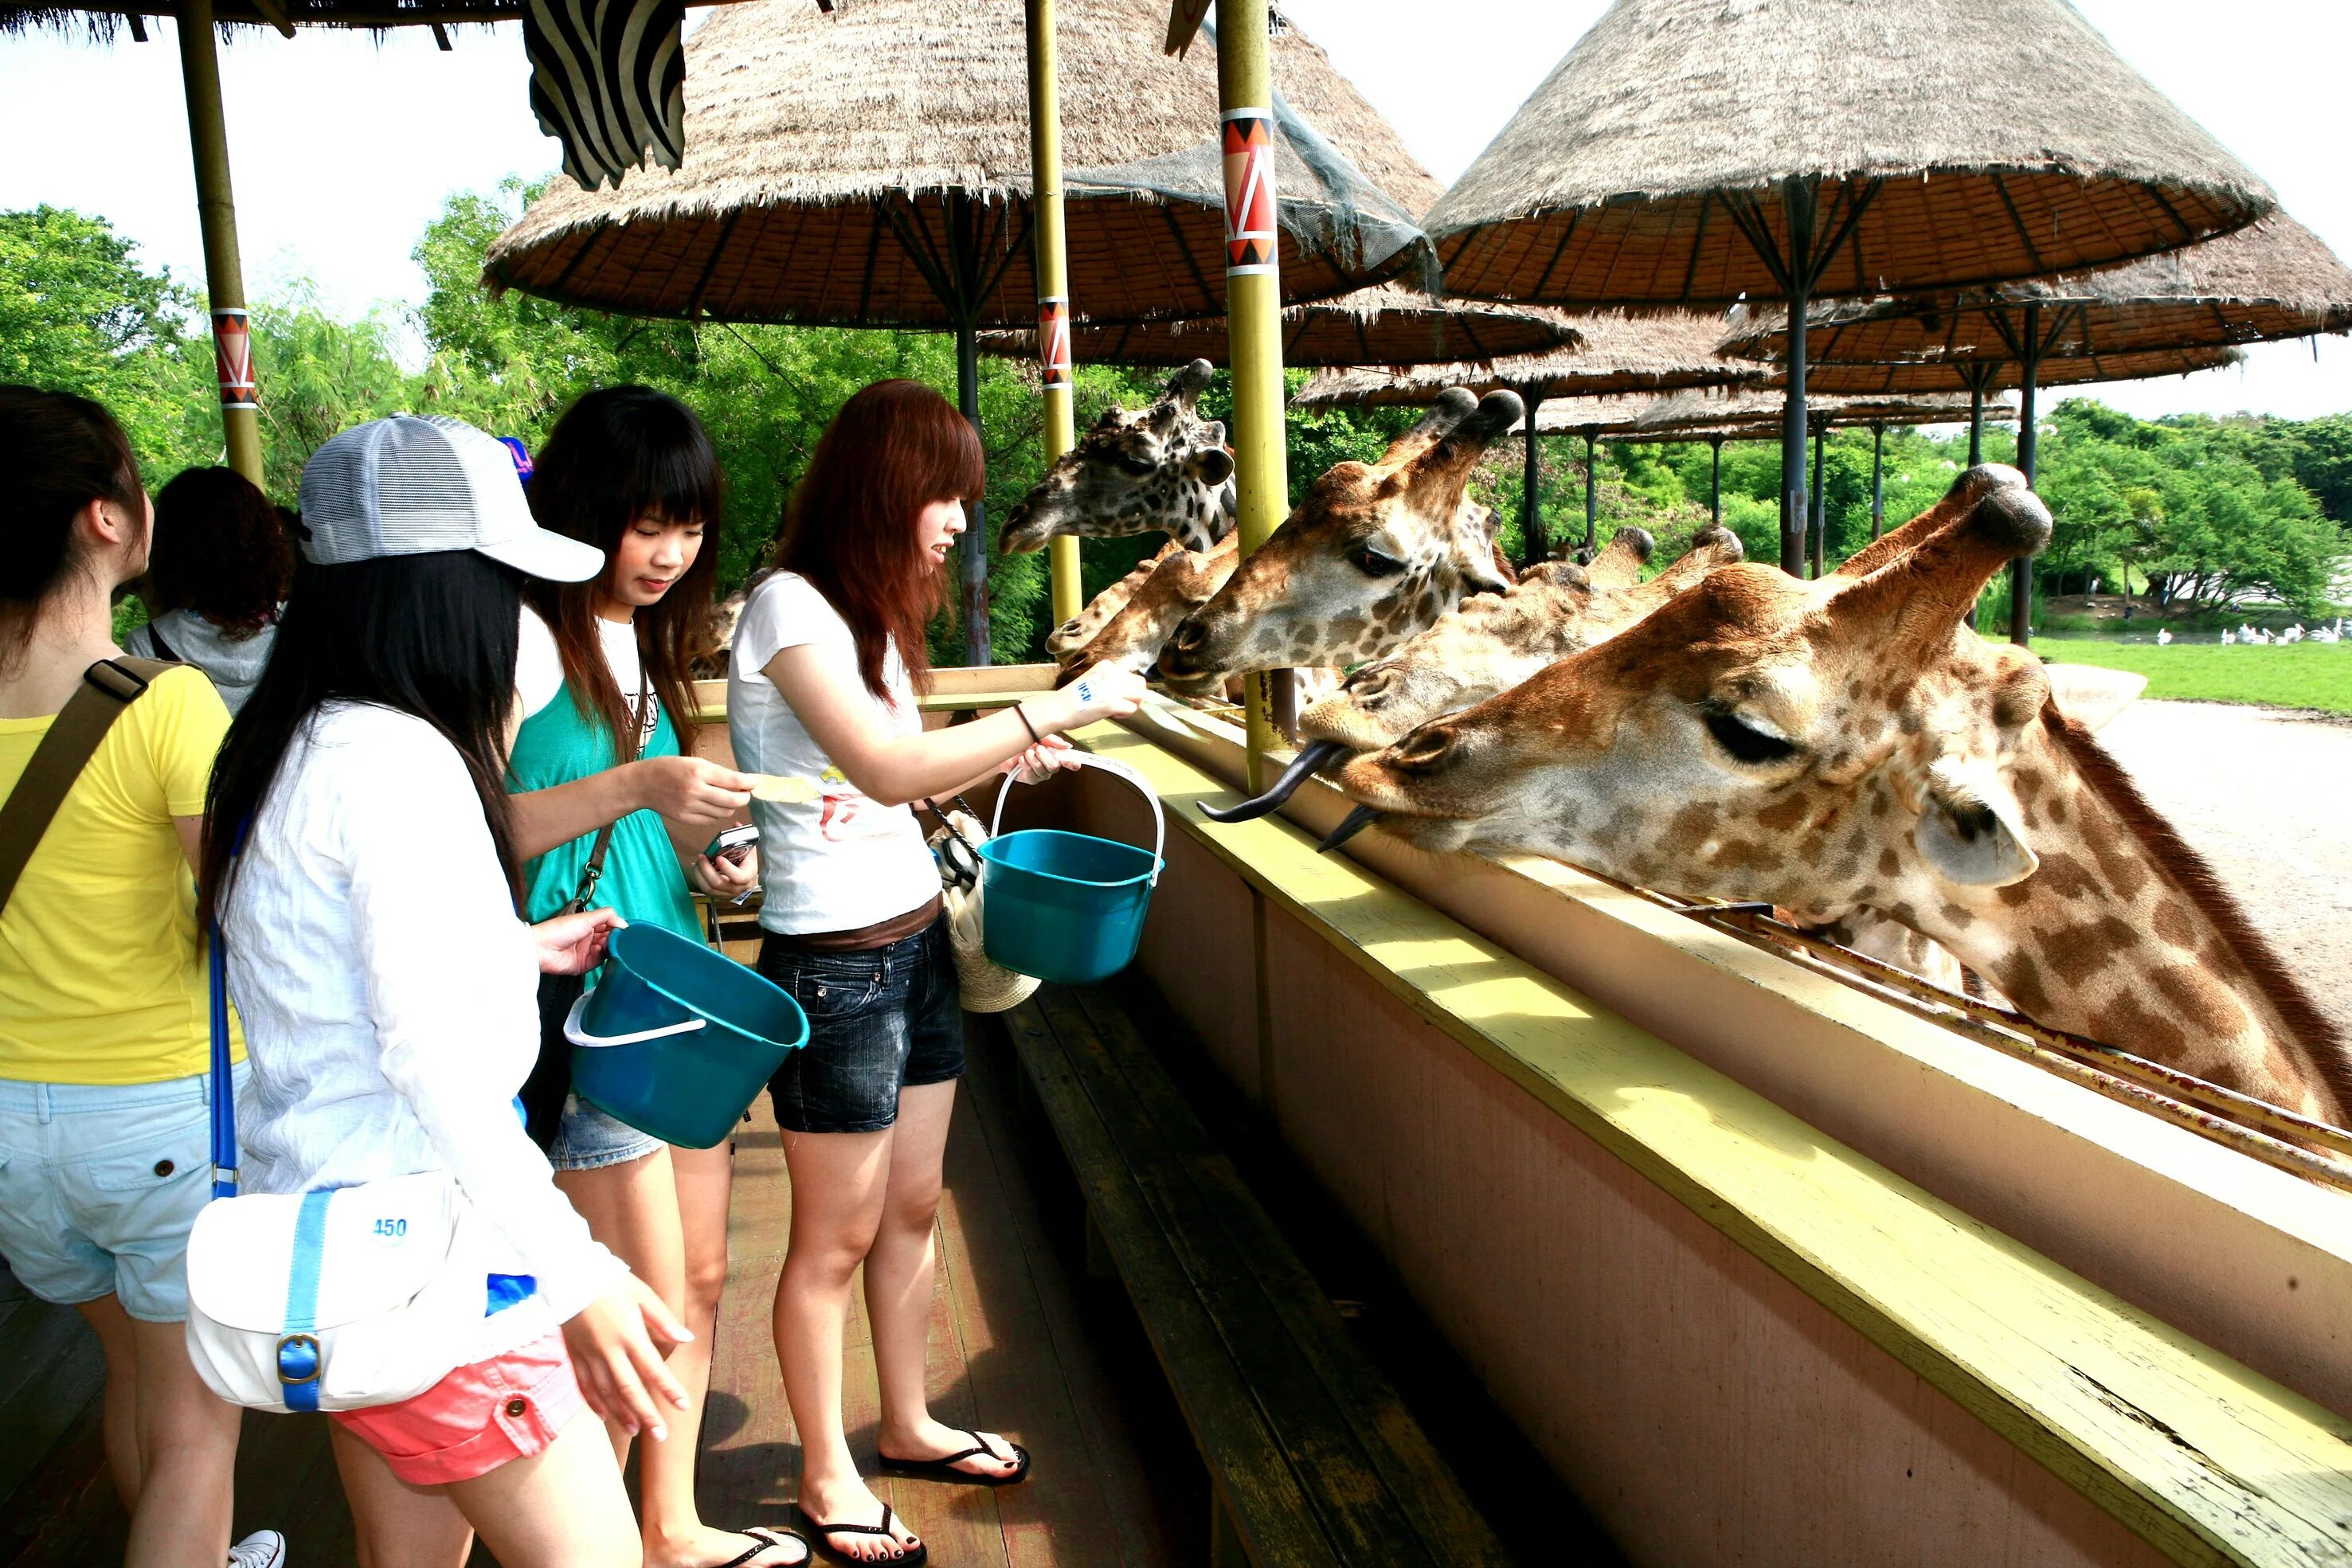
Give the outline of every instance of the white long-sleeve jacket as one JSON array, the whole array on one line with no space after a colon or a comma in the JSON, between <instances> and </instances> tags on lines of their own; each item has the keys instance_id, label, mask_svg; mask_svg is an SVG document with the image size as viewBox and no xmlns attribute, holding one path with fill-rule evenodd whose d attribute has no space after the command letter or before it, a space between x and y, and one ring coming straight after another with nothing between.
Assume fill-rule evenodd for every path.
<instances>
[{"instance_id":1,"label":"white long-sleeve jacket","mask_svg":"<svg viewBox=\"0 0 2352 1568\"><path fill-rule=\"evenodd\" d=\"M552 1184L550 1165L526 1134L512 1103L538 1052L537 961L528 928L517 916L478 797L458 752L424 720L383 707L349 703L322 706L289 747L245 840L224 917L231 996L240 1011L251 1068L237 1110L245 1190L287 1194L444 1169L512 1248L511 1272L535 1278L535 1298L489 1316L467 1361L487 1359L528 1343L609 1290L624 1271Z\"/></svg>"}]
</instances>

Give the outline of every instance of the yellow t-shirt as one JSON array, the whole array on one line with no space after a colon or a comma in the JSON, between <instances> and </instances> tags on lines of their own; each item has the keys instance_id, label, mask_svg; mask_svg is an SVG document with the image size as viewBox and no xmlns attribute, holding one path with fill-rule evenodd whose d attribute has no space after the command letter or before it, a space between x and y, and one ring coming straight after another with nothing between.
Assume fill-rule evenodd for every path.
<instances>
[{"instance_id":1,"label":"yellow t-shirt","mask_svg":"<svg viewBox=\"0 0 2352 1568\"><path fill-rule=\"evenodd\" d=\"M211 768L230 719L222 700L201 671L185 666L167 671L119 716L61 804L0 915L0 1078L75 1084L131 1084L192 1076L207 1071L210 986L195 924L194 879L173 825L174 817L201 815ZM0 796L12 789L55 719L0 719Z\"/></svg>"}]
</instances>

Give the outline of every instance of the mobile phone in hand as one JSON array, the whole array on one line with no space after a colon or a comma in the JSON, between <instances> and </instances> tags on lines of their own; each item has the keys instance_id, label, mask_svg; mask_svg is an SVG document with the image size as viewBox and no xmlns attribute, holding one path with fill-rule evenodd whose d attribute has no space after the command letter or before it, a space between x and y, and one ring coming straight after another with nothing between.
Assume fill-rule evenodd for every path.
<instances>
[{"instance_id":1,"label":"mobile phone in hand","mask_svg":"<svg viewBox=\"0 0 2352 1568\"><path fill-rule=\"evenodd\" d=\"M732 865L739 865L758 842L760 835L756 825L740 824L724 829L714 839L704 852L711 859L724 861Z\"/></svg>"}]
</instances>

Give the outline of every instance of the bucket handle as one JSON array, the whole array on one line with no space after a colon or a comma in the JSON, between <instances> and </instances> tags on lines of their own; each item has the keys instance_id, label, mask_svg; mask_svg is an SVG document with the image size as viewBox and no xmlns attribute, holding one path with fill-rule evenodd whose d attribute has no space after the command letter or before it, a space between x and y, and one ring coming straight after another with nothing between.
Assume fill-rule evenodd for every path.
<instances>
[{"instance_id":1,"label":"bucket handle","mask_svg":"<svg viewBox=\"0 0 2352 1568\"><path fill-rule=\"evenodd\" d=\"M589 997L584 992L573 1004L564 1021L564 1035L573 1045L584 1048L601 1048L628 1045L698 1030L706 1027L707 1019L697 1018L679 1023L650 1030L607 1037L592 1035L586 1032L581 1022L583 1011Z\"/></svg>"},{"instance_id":2,"label":"bucket handle","mask_svg":"<svg viewBox=\"0 0 2352 1568\"><path fill-rule=\"evenodd\" d=\"M1157 793L1132 767L1115 758L1075 749L1066 754L1081 765L1097 768L1123 779L1142 795L1154 819L1155 840L1152 853L1155 863L1147 885L1155 887L1164 862L1164 815ZM990 825L990 838L999 836L1003 806L1015 775L1007 773L1000 789Z\"/></svg>"}]
</instances>

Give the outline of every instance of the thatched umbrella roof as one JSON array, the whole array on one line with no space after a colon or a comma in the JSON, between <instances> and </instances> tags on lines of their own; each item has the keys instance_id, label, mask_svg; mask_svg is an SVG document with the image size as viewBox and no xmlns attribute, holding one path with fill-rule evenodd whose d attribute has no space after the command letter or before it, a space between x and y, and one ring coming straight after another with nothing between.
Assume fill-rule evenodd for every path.
<instances>
[{"instance_id":1,"label":"thatched umbrella roof","mask_svg":"<svg viewBox=\"0 0 2352 1568\"><path fill-rule=\"evenodd\" d=\"M1565 312L1442 301L1391 283L1326 300L1286 307L1281 314L1284 364L1307 367L1364 366L1404 367L1431 361L1483 363L1579 346L1582 339ZM1076 322L1071 329L1073 359L1080 362L1178 365L1203 357L1223 365L1229 349L1224 322L1214 318L1129 323ZM981 352L1022 359L1034 354L1034 333L1002 329L980 334Z\"/></svg>"},{"instance_id":2,"label":"thatched umbrella roof","mask_svg":"<svg viewBox=\"0 0 2352 1568\"><path fill-rule=\"evenodd\" d=\"M827 16L804 4L772 0L730 6L688 39L688 157L677 172L651 171L615 192L589 193L561 178L488 252L487 280L567 302L646 315L886 326L1033 324L1036 295L1026 234L1031 171L1023 14L1019 0L862 0ZM1152 0L1065 0L1058 17L1069 291L1074 309L1096 320L1222 314L1223 306L1222 163L1213 51L1166 59L1156 47L1166 18ZM1334 296L1395 271L1423 251L1411 204L1436 188L1386 124L1295 27L1274 40L1283 282L1291 298Z\"/></svg>"},{"instance_id":3,"label":"thatched umbrella roof","mask_svg":"<svg viewBox=\"0 0 2352 1568\"><path fill-rule=\"evenodd\" d=\"M1565 320L1582 340L1580 348L1484 363L1433 363L1400 371L1370 369L1332 370L1315 374L1291 401L1297 406L1426 404L1450 387L1462 386L1481 395L1494 390L1514 390L1535 404L1550 398L1603 395L1742 384L1767 379L1753 372L1765 367L1717 353L1725 321L1714 313L1678 312L1633 316L1613 312L1567 312Z\"/></svg>"},{"instance_id":4,"label":"thatched umbrella roof","mask_svg":"<svg viewBox=\"0 0 2352 1568\"><path fill-rule=\"evenodd\" d=\"M1947 295L1838 302L1814 308L1809 315L1808 352L1815 370L1811 384L1825 387L1830 364L2020 359L2023 306L2042 305L2044 364L2052 358L2089 361L2254 342L2352 329L2352 273L2315 234L2284 214L2275 214L2233 235L2113 267ZM1727 354L1777 358L1786 349L1787 309L1761 307L1721 345Z\"/></svg>"},{"instance_id":5,"label":"thatched umbrella roof","mask_svg":"<svg viewBox=\"0 0 2352 1568\"><path fill-rule=\"evenodd\" d=\"M1782 298L1786 282L1759 251L1787 253L1784 181L1827 182L1815 251L1838 250L1811 291L1822 296L1963 287L2129 259L2241 227L2276 205L2268 186L2129 68L2065 0L1616 0L1424 220L1445 264L1448 291L1471 297L1573 305L1730 302L1744 295Z\"/></svg>"},{"instance_id":6,"label":"thatched umbrella roof","mask_svg":"<svg viewBox=\"0 0 2352 1568\"><path fill-rule=\"evenodd\" d=\"M1809 368L1809 383L1816 392L1834 395L1884 396L1940 393L1971 388L1980 380L1985 392L2017 389L2022 380L2022 367L2014 358L1963 358L1945 360L1926 359L1896 363L1817 363ZM2042 388L2185 375L2243 362L2242 350L2214 347L2048 358L2040 362L2035 382Z\"/></svg>"},{"instance_id":7,"label":"thatched umbrella roof","mask_svg":"<svg viewBox=\"0 0 2352 1568\"><path fill-rule=\"evenodd\" d=\"M1720 395L1682 393L1654 397L1561 401L1544 410L1537 421L1539 434L1595 434L1621 443L1690 441L1719 434L1737 440L1779 434L1782 406L1780 393L1733 392ZM1965 394L1937 393L1887 397L1823 397L1811 400L1808 414L1819 426L1963 423L1970 417L1971 399ZM2000 404L1989 412L1997 419L2014 418L2014 410Z\"/></svg>"}]
</instances>

